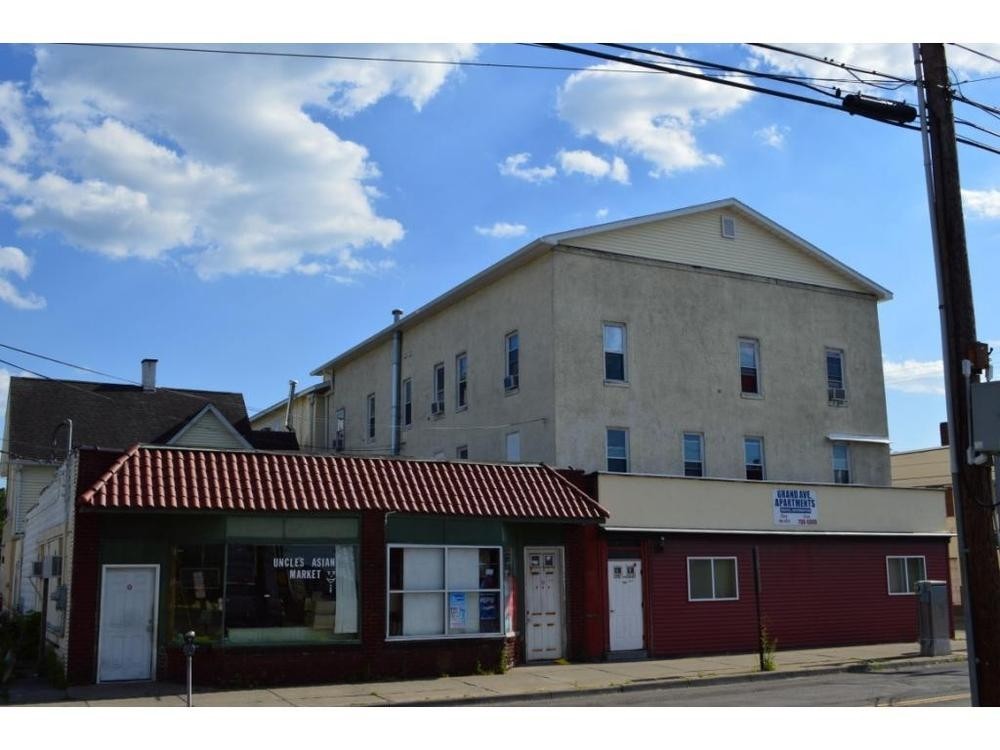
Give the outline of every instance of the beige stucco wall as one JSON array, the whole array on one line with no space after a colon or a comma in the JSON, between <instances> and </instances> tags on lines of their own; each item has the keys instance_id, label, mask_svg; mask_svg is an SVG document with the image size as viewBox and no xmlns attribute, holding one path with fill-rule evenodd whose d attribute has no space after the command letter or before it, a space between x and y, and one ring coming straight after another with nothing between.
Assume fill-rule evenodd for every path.
<instances>
[{"instance_id":1,"label":"beige stucco wall","mask_svg":"<svg viewBox=\"0 0 1000 750\"><path fill-rule=\"evenodd\" d=\"M401 379L412 378L412 426L401 431L401 455L430 458L437 454L453 459L458 446L468 445L470 460L504 461L506 434L519 431L522 461L555 461L553 419L552 255L544 255L403 332ZM346 409L345 452L386 454L390 451L391 369L392 340L387 341L336 370L330 407L331 426L338 407ZM517 329L520 337L520 388L507 395L503 386L506 335ZM431 415L433 369L436 363L445 364L445 413L440 418ZM455 357L464 351L468 357L468 408L457 411ZM376 393L376 439L369 441L364 433L367 394Z\"/></svg>"},{"instance_id":2,"label":"beige stucco wall","mask_svg":"<svg viewBox=\"0 0 1000 750\"><path fill-rule=\"evenodd\" d=\"M900 487L942 487L951 485L951 473L949 447L938 447L932 449L903 452L891 454L891 463L892 485Z\"/></svg>"},{"instance_id":3,"label":"beige stucco wall","mask_svg":"<svg viewBox=\"0 0 1000 750\"><path fill-rule=\"evenodd\" d=\"M598 476L598 495L601 505L609 511L608 528L688 529L756 531L946 533L943 492L935 490L797 483L762 482L607 474ZM775 489L805 489L814 491L817 503L817 525L802 527L774 524L773 502Z\"/></svg>"},{"instance_id":4,"label":"beige stucco wall","mask_svg":"<svg viewBox=\"0 0 1000 750\"><path fill-rule=\"evenodd\" d=\"M887 436L887 422L876 303L874 297L723 272L692 269L668 263L578 250L561 250L554 253L557 464L592 470L605 469L605 426L629 428L630 468L634 473L683 474L682 433L703 432L708 476L736 478L744 477L743 436L763 436L767 478L795 481L833 481L831 433ZM627 385L604 384L602 322L627 324ZM889 482L888 446L851 443L853 482L886 486ZM738 338L747 336L759 340L762 398L740 396ZM847 406L828 406L825 361L827 346L845 351Z\"/></svg>"}]
</instances>

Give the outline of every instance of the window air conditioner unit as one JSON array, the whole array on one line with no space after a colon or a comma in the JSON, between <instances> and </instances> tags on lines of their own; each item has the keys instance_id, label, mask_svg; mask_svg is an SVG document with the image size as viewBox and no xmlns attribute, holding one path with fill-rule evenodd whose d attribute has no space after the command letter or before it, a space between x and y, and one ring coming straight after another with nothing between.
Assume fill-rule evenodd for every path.
<instances>
[{"instance_id":1,"label":"window air conditioner unit","mask_svg":"<svg viewBox=\"0 0 1000 750\"><path fill-rule=\"evenodd\" d=\"M67 589L66 585L59 585L50 596L50 600L54 602L56 611L65 611L66 607L67 593Z\"/></svg>"},{"instance_id":2,"label":"window air conditioner unit","mask_svg":"<svg viewBox=\"0 0 1000 750\"><path fill-rule=\"evenodd\" d=\"M338 435L332 442L332 448L334 451L341 452L344 450L344 438L342 435Z\"/></svg>"},{"instance_id":3,"label":"window air conditioner unit","mask_svg":"<svg viewBox=\"0 0 1000 750\"><path fill-rule=\"evenodd\" d=\"M832 388L828 388L828 398L830 403L833 404L842 405L846 400L846 388Z\"/></svg>"},{"instance_id":4,"label":"window air conditioner unit","mask_svg":"<svg viewBox=\"0 0 1000 750\"><path fill-rule=\"evenodd\" d=\"M444 411L444 405L443 401L436 401L431 403L431 414L435 416L443 415Z\"/></svg>"},{"instance_id":5,"label":"window air conditioner unit","mask_svg":"<svg viewBox=\"0 0 1000 750\"><path fill-rule=\"evenodd\" d=\"M42 578L53 578L60 577L62 573L62 560L61 556L48 556L44 559L42 569Z\"/></svg>"},{"instance_id":6,"label":"window air conditioner unit","mask_svg":"<svg viewBox=\"0 0 1000 750\"><path fill-rule=\"evenodd\" d=\"M505 390L511 390L519 388L519 379L518 375L510 375L505 377L503 381Z\"/></svg>"},{"instance_id":7,"label":"window air conditioner unit","mask_svg":"<svg viewBox=\"0 0 1000 750\"><path fill-rule=\"evenodd\" d=\"M43 561L39 560L32 562L32 570L31 577L41 578L43 574Z\"/></svg>"}]
</instances>

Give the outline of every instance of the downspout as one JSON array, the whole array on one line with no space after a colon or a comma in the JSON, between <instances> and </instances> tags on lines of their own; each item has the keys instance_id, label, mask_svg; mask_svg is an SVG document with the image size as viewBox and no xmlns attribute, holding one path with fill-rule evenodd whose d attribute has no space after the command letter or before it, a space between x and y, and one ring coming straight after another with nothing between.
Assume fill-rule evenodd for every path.
<instances>
[{"instance_id":1,"label":"downspout","mask_svg":"<svg viewBox=\"0 0 1000 750\"><path fill-rule=\"evenodd\" d=\"M292 409L295 390L297 384L297 380L289 380L289 394L286 408L285 429L290 432L294 431L292 423Z\"/></svg>"},{"instance_id":2,"label":"downspout","mask_svg":"<svg viewBox=\"0 0 1000 750\"><path fill-rule=\"evenodd\" d=\"M398 326L399 321L403 313L399 308L392 311L395 328L393 335L391 362L391 389L390 428L391 432L390 451L391 455L396 456L400 454L401 432L400 407L401 395L401 381L400 377L401 363L402 331Z\"/></svg>"}]
</instances>

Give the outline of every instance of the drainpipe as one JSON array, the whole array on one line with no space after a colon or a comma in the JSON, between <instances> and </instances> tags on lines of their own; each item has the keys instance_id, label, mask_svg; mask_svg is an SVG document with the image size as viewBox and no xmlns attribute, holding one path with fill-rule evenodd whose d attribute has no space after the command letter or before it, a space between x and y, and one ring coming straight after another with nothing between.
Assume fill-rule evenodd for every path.
<instances>
[{"instance_id":1,"label":"drainpipe","mask_svg":"<svg viewBox=\"0 0 1000 750\"><path fill-rule=\"evenodd\" d=\"M396 328L393 334L391 369L391 401L390 418L391 440L390 453L395 456L400 454L400 438L401 424L400 415L401 383L400 376L401 362L402 330L397 326L403 313L399 308L392 311L394 324Z\"/></svg>"},{"instance_id":2,"label":"drainpipe","mask_svg":"<svg viewBox=\"0 0 1000 750\"><path fill-rule=\"evenodd\" d=\"M292 423L292 408L297 382L296 380L289 380L289 392L286 410L285 429L290 432L294 431Z\"/></svg>"}]
</instances>

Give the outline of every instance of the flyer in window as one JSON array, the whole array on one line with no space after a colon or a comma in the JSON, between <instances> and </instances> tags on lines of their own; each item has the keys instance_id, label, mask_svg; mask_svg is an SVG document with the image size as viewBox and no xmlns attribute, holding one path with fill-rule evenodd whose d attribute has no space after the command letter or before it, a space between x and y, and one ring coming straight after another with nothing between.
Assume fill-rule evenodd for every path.
<instances>
[{"instance_id":1,"label":"flyer in window","mask_svg":"<svg viewBox=\"0 0 1000 750\"><path fill-rule=\"evenodd\" d=\"M467 615L466 594L463 592L453 592L449 594L449 629L461 629L466 627L467 621Z\"/></svg>"}]
</instances>

